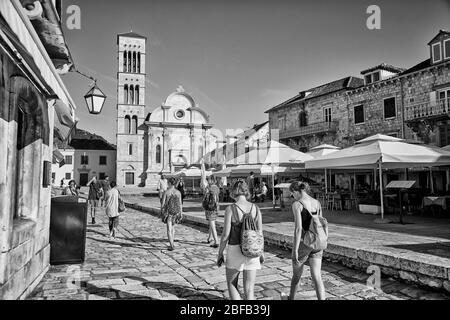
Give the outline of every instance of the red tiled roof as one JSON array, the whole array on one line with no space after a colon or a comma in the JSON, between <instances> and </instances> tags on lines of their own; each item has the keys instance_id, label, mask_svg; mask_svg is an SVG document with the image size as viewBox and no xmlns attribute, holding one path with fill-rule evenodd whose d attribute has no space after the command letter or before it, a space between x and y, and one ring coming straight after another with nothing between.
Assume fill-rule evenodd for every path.
<instances>
[{"instance_id":1,"label":"red tiled roof","mask_svg":"<svg viewBox=\"0 0 450 320\"><path fill-rule=\"evenodd\" d=\"M401 73L401 75L404 75L412 73L420 70L425 69L429 67L431 67L431 59L427 59L410 68Z\"/></svg>"},{"instance_id":2,"label":"red tiled roof","mask_svg":"<svg viewBox=\"0 0 450 320\"><path fill-rule=\"evenodd\" d=\"M317 97L335 92L346 89L353 89L364 85L364 80L362 79L350 76L345 78L334 81L308 90L306 90L312 92L307 96L306 96L305 100Z\"/></svg>"}]
</instances>

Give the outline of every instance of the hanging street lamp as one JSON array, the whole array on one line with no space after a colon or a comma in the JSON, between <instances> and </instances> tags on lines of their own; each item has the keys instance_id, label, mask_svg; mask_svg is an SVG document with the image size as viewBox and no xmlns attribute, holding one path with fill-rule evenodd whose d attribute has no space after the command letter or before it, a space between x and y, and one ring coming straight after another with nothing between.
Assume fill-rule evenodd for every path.
<instances>
[{"instance_id":1,"label":"hanging street lamp","mask_svg":"<svg viewBox=\"0 0 450 320\"><path fill-rule=\"evenodd\" d=\"M100 113L102 109L106 99L106 95L99 89L95 81L93 86L92 87L84 97L89 113L94 114L98 114Z\"/></svg>"},{"instance_id":2,"label":"hanging street lamp","mask_svg":"<svg viewBox=\"0 0 450 320\"><path fill-rule=\"evenodd\" d=\"M100 89L97 85L97 79L83 73L76 69L73 70L73 71L93 81L93 84L90 90L84 96L84 97L89 113L94 115L99 114L102 110L104 104L107 97L106 96Z\"/></svg>"}]
</instances>

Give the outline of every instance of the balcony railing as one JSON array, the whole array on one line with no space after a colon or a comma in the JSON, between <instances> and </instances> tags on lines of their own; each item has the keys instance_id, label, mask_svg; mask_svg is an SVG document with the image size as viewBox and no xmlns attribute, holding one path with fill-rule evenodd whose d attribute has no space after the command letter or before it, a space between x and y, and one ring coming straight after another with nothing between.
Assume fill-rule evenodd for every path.
<instances>
[{"instance_id":1,"label":"balcony railing","mask_svg":"<svg viewBox=\"0 0 450 320\"><path fill-rule=\"evenodd\" d=\"M280 130L280 138L283 139L297 137L317 134L332 133L336 132L338 125L338 121L337 120L329 122L321 122L315 123L305 126L293 129L285 130Z\"/></svg>"},{"instance_id":2,"label":"balcony railing","mask_svg":"<svg viewBox=\"0 0 450 320\"><path fill-rule=\"evenodd\" d=\"M427 119L434 118L439 118L444 116L446 117L450 116L450 98L438 100L434 103L428 102L420 103L405 107L405 121L411 121Z\"/></svg>"}]
</instances>

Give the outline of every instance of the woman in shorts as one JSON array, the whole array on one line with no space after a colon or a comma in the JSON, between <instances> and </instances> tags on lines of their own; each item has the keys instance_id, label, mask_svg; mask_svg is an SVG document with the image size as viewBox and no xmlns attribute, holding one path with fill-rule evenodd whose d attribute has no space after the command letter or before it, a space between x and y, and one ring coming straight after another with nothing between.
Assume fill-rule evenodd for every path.
<instances>
[{"instance_id":1,"label":"woman in shorts","mask_svg":"<svg viewBox=\"0 0 450 320\"><path fill-rule=\"evenodd\" d=\"M175 233L175 225L181 221L182 217L182 206L181 193L175 187L177 182L176 178L172 177L168 181L168 188L164 193L162 199L162 208L161 212L163 221L167 226L167 235L169 243L168 251L173 251L175 247L174 243Z\"/></svg>"},{"instance_id":2,"label":"woman in shorts","mask_svg":"<svg viewBox=\"0 0 450 320\"><path fill-rule=\"evenodd\" d=\"M247 200L250 196L249 190L247 184L244 180L239 180L234 185L232 191L232 195L236 202L226 208L225 212L224 225L217 261L219 268L225 260L227 283L230 299L235 300L240 300L241 298L238 288L238 279L241 272L243 272L244 296L246 300L255 300L254 291L255 281L257 270L261 269L261 263L265 260L263 255L256 258L249 258L244 256L241 251L240 244L240 239L243 215L245 213L251 213L252 218L257 221L258 229L262 231L262 220L261 213L258 207ZM227 246L226 261L223 254Z\"/></svg>"},{"instance_id":3,"label":"woman in shorts","mask_svg":"<svg viewBox=\"0 0 450 320\"><path fill-rule=\"evenodd\" d=\"M295 223L294 240L292 252L293 277L291 283L290 293L288 299L294 300L302 274L304 264L309 260L310 271L314 284L317 297L320 300L325 300L325 290L321 275L321 269L323 250L313 250L306 246L303 242L305 231L308 231L311 220L311 215L322 214L321 203L308 194L309 190L309 185L304 182L293 182L290 186L289 190L295 200L292 207Z\"/></svg>"},{"instance_id":4,"label":"woman in shorts","mask_svg":"<svg viewBox=\"0 0 450 320\"><path fill-rule=\"evenodd\" d=\"M211 175L208 180L209 185L205 190L205 197L209 197L210 194L214 197L216 206L215 210L205 210L205 217L209 224L209 230L208 234L207 243L211 243L210 242L211 235L212 236L214 243L210 246L217 249L218 245L218 239L216 227L216 221L218 216L219 204L219 198L220 190L216 183L216 179Z\"/></svg>"}]
</instances>

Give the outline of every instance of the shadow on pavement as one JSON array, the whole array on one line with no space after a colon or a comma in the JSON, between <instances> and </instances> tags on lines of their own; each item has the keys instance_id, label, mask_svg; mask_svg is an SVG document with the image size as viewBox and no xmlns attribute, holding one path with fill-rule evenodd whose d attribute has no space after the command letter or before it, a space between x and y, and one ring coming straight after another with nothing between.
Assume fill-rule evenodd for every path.
<instances>
[{"instance_id":1,"label":"shadow on pavement","mask_svg":"<svg viewBox=\"0 0 450 320\"><path fill-rule=\"evenodd\" d=\"M219 296L204 291L210 291L217 292L217 290L209 289L203 289L199 291L194 288L165 282L149 281L147 279L134 276L127 276L123 278L125 279L135 280L141 282L144 287L149 290L158 290L162 297L169 297L173 295L179 298L194 299L198 299L201 297L210 300L224 299ZM139 294L139 291L123 291L118 289L112 288L98 287L83 280L80 284L84 291L90 294L110 299L148 300L160 300L143 294Z\"/></svg>"}]
</instances>

